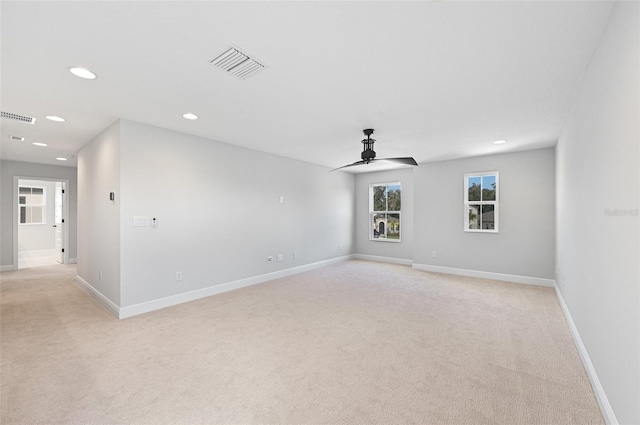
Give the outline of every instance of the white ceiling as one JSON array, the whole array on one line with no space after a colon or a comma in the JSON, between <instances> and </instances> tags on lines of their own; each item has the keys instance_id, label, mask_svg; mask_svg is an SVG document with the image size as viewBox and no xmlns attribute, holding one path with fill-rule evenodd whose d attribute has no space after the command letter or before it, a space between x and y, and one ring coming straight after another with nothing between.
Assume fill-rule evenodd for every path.
<instances>
[{"instance_id":1,"label":"white ceiling","mask_svg":"<svg viewBox=\"0 0 640 425\"><path fill-rule=\"evenodd\" d=\"M62 164L54 157L75 155L82 146L119 118L127 119L314 163L333 168L359 160L363 128L374 128L378 157L412 156L422 162L552 146L556 144L574 96L610 14L611 1L579 2L446 2L268 2L156 1L44 2L1 1L1 110L37 117L35 126L2 118L2 159L75 166L75 159ZM207 62L232 43L267 64L268 68L244 81L227 74ZM86 66L99 76L93 81L79 79L68 72L70 66ZM201 119L189 122L180 116L185 112L197 113ZM67 118L63 124L47 121L46 114ZM9 141L9 135L26 137L24 142ZM33 146L31 142L48 142L48 148ZM493 145L497 139L509 140L505 145Z\"/></svg>"}]
</instances>

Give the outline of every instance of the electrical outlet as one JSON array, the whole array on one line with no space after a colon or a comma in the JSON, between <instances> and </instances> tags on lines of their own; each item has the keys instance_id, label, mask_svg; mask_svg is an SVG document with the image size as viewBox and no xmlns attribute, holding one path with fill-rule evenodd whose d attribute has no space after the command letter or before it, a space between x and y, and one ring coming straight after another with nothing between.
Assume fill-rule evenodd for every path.
<instances>
[{"instance_id":1,"label":"electrical outlet","mask_svg":"<svg viewBox=\"0 0 640 425\"><path fill-rule=\"evenodd\" d=\"M103 279L103 275L102 270L98 270L98 279L101 280Z\"/></svg>"},{"instance_id":2,"label":"electrical outlet","mask_svg":"<svg viewBox=\"0 0 640 425\"><path fill-rule=\"evenodd\" d=\"M183 273L181 271L177 271L175 274L175 280L178 281L182 281L183 279Z\"/></svg>"},{"instance_id":3,"label":"electrical outlet","mask_svg":"<svg viewBox=\"0 0 640 425\"><path fill-rule=\"evenodd\" d=\"M433 250L435 251L432 251L432 257L435 258L437 257L437 251Z\"/></svg>"},{"instance_id":4,"label":"electrical outlet","mask_svg":"<svg viewBox=\"0 0 640 425\"><path fill-rule=\"evenodd\" d=\"M340 245L338 247L341 252L342 249L342 244L338 244Z\"/></svg>"},{"instance_id":5,"label":"electrical outlet","mask_svg":"<svg viewBox=\"0 0 640 425\"><path fill-rule=\"evenodd\" d=\"M278 254L277 257L277 261L279 262L284 260L284 258L283 254Z\"/></svg>"},{"instance_id":6,"label":"electrical outlet","mask_svg":"<svg viewBox=\"0 0 640 425\"><path fill-rule=\"evenodd\" d=\"M293 259L297 259L298 258L298 254L297 251L293 251Z\"/></svg>"},{"instance_id":7,"label":"electrical outlet","mask_svg":"<svg viewBox=\"0 0 640 425\"><path fill-rule=\"evenodd\" d=\"M274 261L274 257L273 256L269 256L266 258L266 262L269 263L273 262Z\"/></svg>"}]
</instances>

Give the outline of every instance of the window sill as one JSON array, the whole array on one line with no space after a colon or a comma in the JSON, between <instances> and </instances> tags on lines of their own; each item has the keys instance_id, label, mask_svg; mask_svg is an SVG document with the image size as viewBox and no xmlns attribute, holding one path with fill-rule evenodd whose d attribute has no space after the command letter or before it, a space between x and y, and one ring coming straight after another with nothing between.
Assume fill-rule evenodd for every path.
<instances>
[{"instance_id":1,"label":"window sill","mask_svg":"<svg viewBox=\"0 0 640 425\"><path fill-rule=\"evenodd\" d=\"M484 233L497 234L500 232L497 230L489 230L471 229L464 229L464 232L471 233Z\"/></svg>"},{"instance_id":2,"label":"window sill","mask_svg":"<svg viewBox=\"0 0 640 425\"><path fill-rule=\"evenodd\" d=\"M401 241L400 239L396 239L380 238L370 238L369 241L383 242L400 243Z\"/></svg>"}]
</instances>

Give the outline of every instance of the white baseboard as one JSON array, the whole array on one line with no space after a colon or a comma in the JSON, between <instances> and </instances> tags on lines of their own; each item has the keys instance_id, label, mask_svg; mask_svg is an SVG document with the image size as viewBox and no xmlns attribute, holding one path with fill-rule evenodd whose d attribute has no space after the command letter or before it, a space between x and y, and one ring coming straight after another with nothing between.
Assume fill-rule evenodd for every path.
<instances>
[{"instance_id":1,"label":"white baseboard","mask_svg":"<svg viewBox=\"0 0 640 425\"><path fill-rule=\"evenodd\" d=\"M123 319L168 307L222 293L280 278L297 274L354 258L353 254L331 259L279 271L238 280L171 296L120 308L117 317Z\"/></svg>"},{"instance_id":2,"label":"white baseboard","mask_svg":"<svg viewBox=\"0 0 640 425\"><path fill-rule=\"evenodd\" d=\"M91 296L103 306L112 314L117 318L119 318L119 307L109 299L91 285L80 276L76 275L75 279L77 284Z\"/></svg>"},{"instance_id":3,"label":"white baseboard","mask_svg":"<svg viewBox=\"0 0 640 425\"><path fill-rule=\"evenodd\" d=\"M77 258L68 258L67 260L66 258L65 264L77 264Z\"/></svg>"},{"instance_id":4,"label":"white baseboard","mask_svg":"<svg viewBox=\"0 0 640 425\"><path fill-rule=\"evenodd\" d=\"M584 345L567 306L557 285L554 285L556 295L580 356L590 381L593 389L602 414L607 425L618 425L619 423L605 393L603 388L596 373L585 346Z\"/></svg>"},{"instance_id":5,"label":"white baseboard","mask_svg":"<svg viewBox=\"0 0 640 425\"><path fill-rule=\"evenodd\" d=\"M413 263L412 267L415 269L424 271L449 274L472 277L488 279L525 284L555 288L555 281L551 279L497 273L454 268Z\"/></svg>"},{"instance_id":6,"label":"white baseboard","mask_svg":"<svg viewBox=\"0 0 640 425\"><path fill-rule=\"evenodd\" d=\"M0 266L0 272L11 271L15 270L14 265L2 265L4 266Z\"/></svg>"},{"instance_id":7,"label":"white baseboard","mask_svg":"<svg viewBox=\"0 0 640 425\"><path fill-rule=\"evenodd\" d=\"M395 264L408 265L412 265L412 260L389 257L369 255L363 254L354 254L354 258L362 260L382 262Z\"/></svg>"}]
</instances>

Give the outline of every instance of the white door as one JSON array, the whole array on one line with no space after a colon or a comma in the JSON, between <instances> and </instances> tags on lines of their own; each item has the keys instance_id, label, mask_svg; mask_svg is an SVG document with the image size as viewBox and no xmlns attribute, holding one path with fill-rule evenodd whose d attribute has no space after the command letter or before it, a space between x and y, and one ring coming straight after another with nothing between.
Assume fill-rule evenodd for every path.
<instances>
[{"instance_id":1,"label":"white door","mask_svg":"<svg viewBox=\"0 0 640 425\"><path fill-rule=\"evenodd\" d=\"M63 225L64 227L63 209L64 183L60 182L56 182L55 189L55 218L54 229L55 239L56 261L62 264L65 262L64 255L64 232Z\"/></svg>"}]
</instances>

